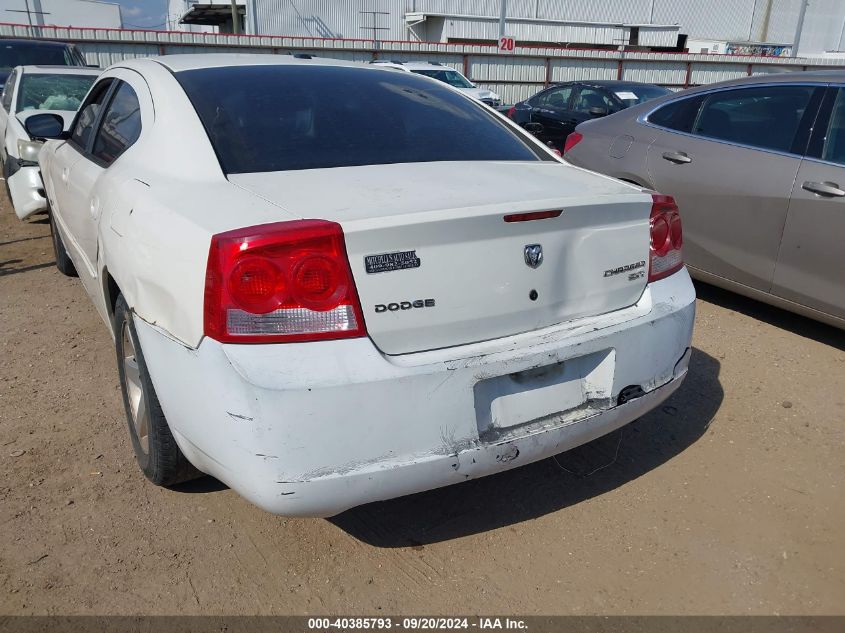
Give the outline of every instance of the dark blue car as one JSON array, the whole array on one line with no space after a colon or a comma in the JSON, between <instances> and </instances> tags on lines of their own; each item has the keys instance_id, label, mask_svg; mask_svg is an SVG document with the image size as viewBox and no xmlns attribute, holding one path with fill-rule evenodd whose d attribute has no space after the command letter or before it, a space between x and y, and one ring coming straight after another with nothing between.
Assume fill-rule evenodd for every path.
<instances>
[{"instance_id":1,"label":"dark blue car","mask_svg":"<svg viewBox=\"0 0 845 633\"><path fill-rule=\"evenodd\" d=\"M655 85L635 82L600 80L596 81L580 81L555 84L526 100L516 104L506 111L507 116L530 131L542 141L559 150L563 151L566 138L578 124L589 119L601 117L670 93L668 89Z\"/></svg>"},{"instance_id":2,"label":"dark blue car","mask_svg":"<svg viewBox=\"0 0 845 633\"><path fill-rule=\"evenodd\" d=\"M86 61L81 51L72 44L57 41L18 39L0 39L0 90L4 86L11 69L17 66L33 65L52 66L87 66Z\"/></svg>"}]
</instances>

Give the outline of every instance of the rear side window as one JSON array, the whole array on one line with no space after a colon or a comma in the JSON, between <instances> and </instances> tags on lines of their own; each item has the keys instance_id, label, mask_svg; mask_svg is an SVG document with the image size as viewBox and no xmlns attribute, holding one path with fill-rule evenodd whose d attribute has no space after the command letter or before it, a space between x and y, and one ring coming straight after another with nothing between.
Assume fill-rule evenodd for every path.
<instances>
[{"instance_id":1,"label":"rear side window","mask_svg":"<svg viewBox=\"0 0 845 633\"><path fill-rule=\"evenodd\" d=\"M106 79L96 84L81 107L74 122L72 131L70 141L84 151L87 150L89 140L101 109L108 94L111 83L111 79Z\"/></svg>"},{"instance_id":2,"label":"rear side window","mask_svg":"<svg viewBox=\"0 0 845 633\"><path fill-rule=\"evenodd\" d=\"M617 110L619 107L608 95L605 91L589 87L581 87L579 91L578 96L572 109L577 112L587 113L593 108L601 108L607 113Z\"/></svg>"},{"instance_id":3,"label":"rear side window","mask_svg":"<svg viewBox=\"0 0 845 633\"><path fill-rule=\"evenodd\" d=\"M539 94L534 98L530 100L530 104L535 107L541 106L558 108L563 109L568 109L574 86L572 85L565 86L551 89Z\"/></svg>"},{"instance_id":4,"label":"rear side window","mask_svg":"<svg viewBox=\"0 0 845 633\"><path fill-rule=\"evenodd\" d=\"M790 152L800 123L814 91L814 86L785 86L768 86L722 91L710 94L703 105L693 128L693 134L765 149Z\"/></svg>"},{"instance_id":5,"label":"rear side window","mask_svg":"<svg viewBox=\"0 0 845 633\"><path fill-rule=\"evenodd\" d=\"M825 135L821 158L824 160L842 165L845 165L845 90L840 88L837 93L830 116L829 124Z\"/></svg>"},{"instance_id":6,"label":"rear side window","mask_svg":"<svg viewBox=\"0 0 845 633\"><path fill-rule=\"evenodd\" d=\"M704 100L704 96L699 96L670 102L651 113L647 119L649 123L672 130L689 133L691 131L701 105Z\"/></svg>"},{"instance_id":7,"label":"rear side window","mask_svg":"<svg viewBox=\"0 0 845 633\"><path fill-rule=\"evenodd\" d=\"M175 75L192 102L226 173L248 173L363 165L441 161L540 161L540 154L488 112L486 108L442 85L410 73L391 73L369 68L284 65L260 65L203 69L179 72Z\"/></svg>"},{"instance_id":8,"label":"rear side window","mask_svg":"<svg viewBox=\"0 0 845 633\"><path fill-rule=\"evenodd\" d=\"M121 81L103 116L92 151L93 156L106 164L110 164L138 139L141 131L141 123L140 106L136 93L129 84Z\"/></svg>"}]
</instances>

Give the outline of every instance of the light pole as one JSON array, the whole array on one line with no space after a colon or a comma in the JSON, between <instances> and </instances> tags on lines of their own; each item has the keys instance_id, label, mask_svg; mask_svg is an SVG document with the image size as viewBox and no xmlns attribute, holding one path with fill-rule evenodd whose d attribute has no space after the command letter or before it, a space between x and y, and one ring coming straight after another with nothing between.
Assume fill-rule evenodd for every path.
<instances>
[{"instance_id":1,"label":"light pole","mask_svg":"<svg viewBox=\"0 0 845 633\"><path fill-rule=\"evenodd\" d=\"M507 0L500 0L500 9L499 26L498 39L500 43L505 34L505 28L507 5Z\"/></svg>"},{"instance_id":2,"label":"light pole","mask_svg":"<svg viewBox=\"0 0 845 633\"><path fill-rule=\"evenodd\" d=\"M794 58L798 56L798 49L800 41L807 8L809 0L801 0L801 5L799 11L798 19L790 56Z\"/></svg>"},{"instance_id":3,"label":"light pole","mask_svg":"<svg viewBox=\"0 0 845 633\"><path fill-rule=\"evenodd\" d=\"M237 35L241 31L240 27L239 12L237 5L236 0L231 0L231 11L233 26L233 34Z\"/></svg>"}]
</instances>

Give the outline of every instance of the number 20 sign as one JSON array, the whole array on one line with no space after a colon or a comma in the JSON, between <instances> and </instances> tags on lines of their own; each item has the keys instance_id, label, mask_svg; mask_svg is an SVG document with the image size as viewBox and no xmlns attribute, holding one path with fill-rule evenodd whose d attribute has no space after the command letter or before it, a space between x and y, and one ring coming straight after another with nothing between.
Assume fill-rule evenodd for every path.
<instances>
[{"instance_id":1,"label":"number 20 sign","mask_svg":"<svg viewBox=\"0 0 845 633\"><path fill-rule=\"evenodd\" d=\"M498 45L498 52L503 53L513 53L515 48L515 41L513 37L509 36L504 36L499 38Z\"/></svg>"}]
</instances>

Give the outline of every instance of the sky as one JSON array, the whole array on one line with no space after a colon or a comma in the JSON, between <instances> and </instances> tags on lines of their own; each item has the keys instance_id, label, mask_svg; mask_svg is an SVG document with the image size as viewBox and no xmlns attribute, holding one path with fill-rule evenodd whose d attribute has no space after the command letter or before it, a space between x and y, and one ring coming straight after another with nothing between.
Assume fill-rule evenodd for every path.
<instances>
[{"instance_id":1,"label":"sky","mask_svg":"<svg viewBox=\"0 0 845 633\"><path fill-rule=\"evenodd\" d=\"M167 0L109 0L120 5L121 9L123 24L125 28L141 28L164 29L168 4Z\"/></svg>"}]
</instances>

